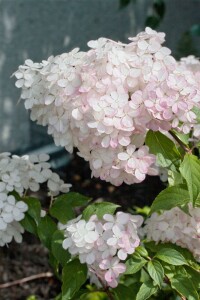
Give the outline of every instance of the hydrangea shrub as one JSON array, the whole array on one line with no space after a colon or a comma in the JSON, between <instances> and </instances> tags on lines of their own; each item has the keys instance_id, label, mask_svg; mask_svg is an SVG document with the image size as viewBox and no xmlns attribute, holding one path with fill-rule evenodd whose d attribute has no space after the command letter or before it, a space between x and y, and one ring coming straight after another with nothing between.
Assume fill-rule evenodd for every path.
<instances>
[{"instance_id":1,"label":"hydrangea shrub","mask_svg":"<svg viewBox=\"0 0 200 300\"><path fill-rule=\"evenodd\" d=\"M167 186L156 198L147 214L145 209L133 212L122 212L117 204L105 202L94 203L88 198L76 193L58 194L68 192L70 185L66 184L54 173L50 170L46 155L19 158L5 153L0 156L0 246L8 244L13 238L20 243L24 229L38 236L41 241L49 250L50 262L56 276L61 280L62 290L57 300L104 300L109 299L114 300L179 299L200 300L200 163L199 159L200 117L200 61L192 56L176 61L169 49L163 46L165 35L147 28L125 44L104 38L87 43L90 48L87 52L81 52L77 49L36 64L29 60L14 73L17 79L16 86L22 89L21 97L25 102L25 108L30 110L32 120L48 128L48 133L52 135L56 145L64 146L70 153L77 147L79 155L89 162L92 175L115 185L140 183L149 175L153 176L160 175L162 180L167 181ZM26 190L37 191L43 182L47 182L51 198L50 207L44 212L41 207L40 201L26 196Z\"/></svg>"}]
</instances>

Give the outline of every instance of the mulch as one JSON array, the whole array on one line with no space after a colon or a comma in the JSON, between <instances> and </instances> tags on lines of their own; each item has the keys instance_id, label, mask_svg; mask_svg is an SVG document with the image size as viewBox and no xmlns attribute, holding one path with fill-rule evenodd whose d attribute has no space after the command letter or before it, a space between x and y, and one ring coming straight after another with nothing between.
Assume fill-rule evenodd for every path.
<instances>
[{"instance_id":1,"label":"mulch","mask_svg":"<svg viewBox=\"0 0 200 300\"><path fill-rule=\"evenodd\" d=\"M71 190L90 197L97 200L109 201L118 204L122 206L122 210L126 211L135 206L141 207L145 205L150 205L156 196L164 187L164 185L158 177L147 177L144 182L130 186L124 184L119 187L115 187L110 184L95 178L91 178L91 172L87 162L75 155L66 167L59 170L60 176L68 183L72 183L73 186ZM39 242L36 238L27 233L25 233L22 244L11 243L8 247L0 248L0 284L8 282L49 271L52 272L48 262L48 252ZM53 278L41 278L18 285L7 288L0 289L0 300L27 300L30 295L36 295L36 300L53 300L60 290L60 284L56 278L52 277ZM47 205L46 199L43 199L44 204Z\"/></svg>"}]
</instances>

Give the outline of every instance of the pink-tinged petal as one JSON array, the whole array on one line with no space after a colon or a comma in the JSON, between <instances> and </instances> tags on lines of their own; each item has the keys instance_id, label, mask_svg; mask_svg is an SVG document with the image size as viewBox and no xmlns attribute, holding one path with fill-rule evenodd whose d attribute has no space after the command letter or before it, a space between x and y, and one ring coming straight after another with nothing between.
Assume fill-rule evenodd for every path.
<instances>
[{"instance_id":1,"label":"pink-tinged petal","mask_svg":"<svg viewBox=\"0 0 200 300\"><path fill-rule=\"evenodd\" d=\"M127 224L130 218L129 214L121 212L118 212L116 215L117 219L117 223L124 225Z\"/></svg>"},{"instance_id":2,"label":"pink-tinged petal","mask_svg":"<svg viewBox=\"0 0 200 300\"><path fill-rule=\"evenodd\" d=\"M118 178L120 176L121 172L120 170L113 168L110 170L110 177L114 179Z\"/></svg>"},{"instance_id":3,"label":"pink-tinged petal","mask_svg":"<svg viewBox=\"0 0 200 300\"><path fill-rule=\"evenodd\" d=\"M148 100L147 100L144 102L146 107L149 108L150 108L154 107L154 103L152 101Z\"/></svg>"},{"instance_id":4,"label":"pink-tinged petal","mask_svg":"<svg viewBox=\"0 0 200 300\"><path fill-rule=\"evenodd\" d=\"M127 166L132 169L135 169L136 167L136 162L135 158L130 158L127 163Z\"/></svg>"},{"instance_id":5,"label":"pink-tinged petal","mask_svg":"<svg viewBox=\"0 0 200 300\"><path fill-rule=\"evenodd\" d=\"M148 165L144 160L140 160L139 163L139 171L142 173L146 174L148 171Z\"/></svg>"},{"instance_id":6,"label":"pink-tinged petal","mask_svg":"<svg viewBox=\"0 0 200 300\"><path fill-rule=\"evenodd\" d=\"M112 281L107 284L112 288L116 288L118 284L118 283L116 279L113 279Z\"/></svg>"},{"instance_id":7,"label":"pink-tinged petal","mask_svg":"<svg viewBox=\"0 0 200 300\"><path fill-rule=\"evenodd\" d=\"M122 136L123 137L118 138L119 144L123 146L128 146L130 143L131 142L130 137L126 137Z\"/></svg>"},{"instance_id":8,"label":"pink-tinged petal","mask_svg":"<svg viewBox=\"0 0 200 300\"><path fill-rule=\"evenodd\" d=\"M129 155L127 153L123 152L122 152L118 154L118 159L123 160L121 161L125 161L129 159Z\"/></svg>"},{"instance_id":9,"label":"pink-tinged petal","mask_svg":"<svg viewBox=\"0 0 200 300\"><path fill-rule=\"evenodd\" d=\"M139 49L144 51L145 50L148 48L149 44L144 40L139 40L137 44Z\"/></svg>"},{"instance_id":10,"label":"pink-tinged petal","mask_svg":"<svg viewBox=\"0 0 200 300\"><path fill-rule=\"evenodd\" d=\"M119 226L118 225L114 225L112 229L113 233L118 237L121 237L123 233L122 232Z\"/></svg>"},{"instance_id":11,"label":"pink-tinged petal","mask_svg":"<svg viewBox=\"0 0 200 300\"><path fill-rule=\"evenodd\" d=\"M72 115L74 119L80 121L83 117L83 116L77 107L76 110L75 108L72 112Z\"/></svg>"},{"instance_id":12,"label":"pink-tinged petal","mask_svg":"<svg viewBox=\"0 0 200 300\"><path fill-rule=\"evenodd\" d=\"M110 238L107 240L107 244L110 246L115 246L117 243L117 238L113 237L114 238Z\"/></svg>"},{"instance_id":13,"label":"pink-tinged petal","mask_svg":"<svg viewBox=\"0 0 200 300\"><path fill-rule=\"evenodd\" d=\"M103 226L104 230L106 231L112 229L113 225L113 221L109 222L106 222Z\"/></svg>"},{"instance_id":14,"label":"pink-tinged petal","mask_svg":"<svg viewBox=\"0 0 200 300\"><path fill-rule=\"evenodd\" d=\"M118 264L112 268L114 273L116 274L116 277L118 277L120 273L121 274L124 273L126 271L126 267L125 264L121 263Z\"/></svg>"},{"instance_id":15,"label":"pink-tinged petal","mask_svg":"<svg viewBox=\"0 0 200 300\"><path fill-rule=\"evenodd\" d=\"M110 143L110 137L109 136L105 136L102 141L101 143L102 147L106 148L109 147Z\"/></svg>"},{"instance_id":16,"label":"pink-tinged petal","mask_svg":"<svg viewBox=\"0 0 200 300\"><path fill-rule=\"evenodd\" d=\"M109 283L110 283L117 278L116 277L116 276L114 272L110 269L105 273L105 280Z\"/></svg>"},{"instance_id":17,"label":"pink-tinged petal","mask_svg":"<svg viewBox=\"0 0 200 300\"><path fill-rule=\"evenodd\" d=\"M84 236L84 240L88 243L93 243L97 240L99 236L97 232L91 231L86 235Z\"/></svg>"},{"instance_id":18,"label":"pink-tinged petal","mask_svg":"<svg viewBox=\"0 0 200 300\"><path fill-rule=\"evenodd\" d=\"M93 264L95 261L95 257L94 253L91 253L87 255L86 259L86 263L89 264Z\"/></svg>"},{"instance_id":19,"label":"pink-tinged petal","mask_svg":"<svg viewBox=\"0 0 200 300\"><path fill-rule=\"evenodd\" d=\"M112 138L110 142L110 146L115 149L118 145L118 141L119 140L115 139Z\"/></svg>"},{"instance_id":20,"label":"pink-tinged petal","mask_svg":"<svg viewBox=\"0 0 200 300\"><path fill-rule=\"evenodd\" d=\"M127 257L127 253L121 249L117 252L119 253L117 254L119 259L121 260L125 260Z\"/></svg>"},{"instance_id":21,"label":"pink-tinged petal","mask_svg":"<svg viewBox=\"0 0 200 300\"><path fill-rule=\"evenodd\" d=\"M114 222L114 217L112 215L108 214L104 214L103 219L106 221L110 222Z\"/></svg>"},{"instance_id":22,"label":"pink-tinged petal","mask_svg":"<svg viewBox=\"0 0 200 300\"><path fill-rule=\"evenodd\" d=\"M126 116L123 118L122 117L122 122L123 126L128 127L132 127L133 125L133 119L129 116L128 115Z\"/></svg>"},{"instance_id":23,"label":"pink-tinged petal","mask_svg":"<svg viewBox=\"0 0 200 300\"><path fill-rule=\"evenodd\" d=\"M101 159L97 159L92 162L92 167L93 165L94 169L100 169L102 166L102 160Z\"/></svg>"},{"instance_id":24,"label":"pink-tinged petal","mask_svg":"<svg viewBox=\"0 0 200 300\"><path fill-rule=\"evenodd\" d=\"M145 174L142 173L138 170L136 170L135 173L136 178L141 181L143 181L145 178L146 177Z\"/></svg>"},{"instance_id":25,"label":"pink-tinged petal","mask_svg":"<svg viewBox=\"0 0 200 300\"><path fill-rule=\"evenodd\" d=\"M93 230L95 227L95 223L90 221L88 221L86 225L86 229L89 230Z\"/></svg>"},{"instance_id":26,"label":"pink-tinged petal","mask_svg":"<svg viewBox=\"0 0 200 300\"><path fill-rule=\"evenodd\" d=\"M110 260L108 259L103 259L99 265L100 269L105 270L110 268L111 267L110 262Z\"/></svg>"}]
</instances>

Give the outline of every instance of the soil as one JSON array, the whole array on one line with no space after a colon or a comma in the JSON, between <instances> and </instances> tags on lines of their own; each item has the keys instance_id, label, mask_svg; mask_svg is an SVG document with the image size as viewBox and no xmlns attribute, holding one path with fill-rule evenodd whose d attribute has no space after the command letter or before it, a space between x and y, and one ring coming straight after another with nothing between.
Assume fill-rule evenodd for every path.
<instances>
[{"instance_id":1,"label":"soil","mask_svg":"<svg viewBox=\"0 0 200 300\"><path fill-rule=\"evenodd\" d=\"M72 183L72 187L71 191L75 191L92 198L96 200L101 200L113 202L121 205L123 210L125 211L136 206L141 207L145 205L150 205L157 194L164 188L164 184L160 181L159 177L147 177L144 182L130 186L124 184L119 187L115 187L110 184L95 178L91 178L91 172L87 162L75 155L74 157L67 166L58 172L63 179L68 183ZM44 247L40 245L39 241L28 233L25 233L22 244L11 243L8 247L0 248L0 284L24 278L29 276L51 271L48 261L48 252ZM30 295L35 295L37 300L53 300L60 290L60 284L54 276L50 278L42 278L27 282L22 284L18 284L8 288L0 289L0 300L27 300ZM43 197L42 193L39 197Z\"/></svg>"}]
</instances>

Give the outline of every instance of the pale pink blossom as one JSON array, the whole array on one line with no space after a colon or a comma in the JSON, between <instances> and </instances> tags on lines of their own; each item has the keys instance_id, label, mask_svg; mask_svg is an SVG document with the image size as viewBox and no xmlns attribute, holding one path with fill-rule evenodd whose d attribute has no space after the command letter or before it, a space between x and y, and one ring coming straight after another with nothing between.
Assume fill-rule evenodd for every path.
<instances>
[{"instance_id":1,"label":"pale pink blossom","mask_svg":"<svg viewBox=\"0 0 200 300\"><path fill-rule=\"evenodd\" d=\"M121 212L119 212L114 216L110 214L105 214L102 220L99 220L96 215L90 217L89 221L82 220L80 216L64 225L59 223L59 228L64 230L65 238L63 242L63 248L68 250L72 257L78 256L81 263L86 263L91 277L92 282L99 284L101 282L113 288L117 286L120 275L125 272L126 268L125 264L121 262L125 260L129 254L134 253L136 247L138 247L140 243L140 239L137 232L143 222L143 218L140 216L133 216L129 214Z\"/></svg>"},{"instance_id":2,"label":"pale pink blossom","mask_svg":"<svg viewBox=\"0 0 200 300\"><path fill-rule=\"evenodd\" d=\"M51 56L48 60L36 64L27 59L24 66L20 66L15 75L17 79L16 86L22 89L21 98L25 100L25 108L31 110L31 119L44 126L48 126L48 133L53 136L55 144L65 147L67 151L72 152L74 147L78 148L79 155L89 162L92 172L92 176L99 177L117 186L123 183L131 184L143 181L147 175L157 175L158 171L155 165L155 156L149 153L148 148L144 148L145 136L149 129L156 131L160 130L165 133L172 129L188 134L193 127L195 135L199 135L195 110L200 108L200 91L199 87L200 77L193 66L200 65L195 58L178 62L171 56L171 51L163 45L166 34L157 32L147 27L144 32L139 33L136 37L130 38L130 43L124 44L103 38L88 43L90 50L86 52L80 52L76 49L55 57ZM143 136L143 141L139 146L135 142L135 137Z\"/></svg>"}]
</instances>

